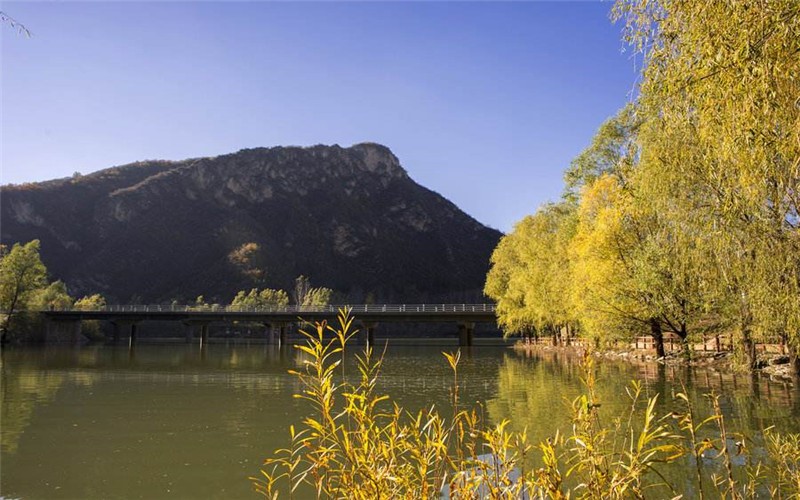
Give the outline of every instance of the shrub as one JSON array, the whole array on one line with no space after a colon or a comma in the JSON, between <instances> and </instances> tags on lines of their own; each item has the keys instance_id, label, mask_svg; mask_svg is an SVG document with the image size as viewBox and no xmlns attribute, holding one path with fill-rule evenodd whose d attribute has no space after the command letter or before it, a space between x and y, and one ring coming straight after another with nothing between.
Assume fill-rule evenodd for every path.
<instances>
[{"instance_id":1,"label":"shrub","mask_svg":"<svg viewBox=\"0 0 800 500\"><path fill-rule=\"evenodd\" d=\"M643 494L674 497L679 493L658 471L658 466L686 457L696 458L697 492L702 499L703 459L720 459L727 473L710 475L721 497L738 498L755 495L769 477L766 487L774 496L797 494L800 489L800 436L767 433L768 451L772 459L769 470L759 463L741 484L734 479L724 420L715 396L711 396L716 414L698 422L688 396L677 394L686 410L657 417L655 410L657 397L643 399L641 385L633 381L628 390L630 409L607 423L600 419L591 355L583 358L585 392L572 401L572 433L556 435L534 446L528 442L526 431L510 432L507 419L491 426L484 422L478 409L460 409L458 370L461 352L443 353L453 372L451 417L447 418L432 406L415 413L408 412L379 391L377 383L385 351L378 356L369 344L356 356L358 373L351 383L344 369L346 343L355 335L349 310L341 310L335 328L325 322L310 324L310 331L301 329L307 343L294 346L306 355L302 369L290 372L300 380L302 391L294 396L307 401L311 411L298 426L290 426L289 445L266 460L260 476L250 478L256 491L269 498L277 498L282 490L292 496L300 488L312 489L318 498L374 499L379 498L438 498L444 494L454 498L644 498ZM715 439L698 439L697 431L714 422L718 428ZM529 458L536 449L541 466L529 467Z\"/></svg>"}]
</instances>

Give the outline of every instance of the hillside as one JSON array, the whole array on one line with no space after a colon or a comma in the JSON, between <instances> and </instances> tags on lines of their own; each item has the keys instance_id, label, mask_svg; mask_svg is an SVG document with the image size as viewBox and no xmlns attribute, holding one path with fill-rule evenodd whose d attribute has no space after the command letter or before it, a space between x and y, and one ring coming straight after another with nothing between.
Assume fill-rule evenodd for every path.
<instances>
[{"instance_id":1,"label":"hillside","mask_svg":"<svg viewBox=\"0 0 800 500\"><path fill-rule=\"evenodd\" d=\"M189 300L200 294L217 301L228 302L235 291L257 285L290 289L296 275L308 275L315 285L332 287L354 302L371 298L378 301L447 300L477 300L486 274L490 255L501 234L480 224L443 197L413 181L389 149L378 144L361 144L346 148L334 146L256 148L215 157L172 162L146 161L103 170L89 175L2 188L0 238L4 244L40 238L43 258L53 278L65 280L74 295L98 291L116 302L161 302ZM232 258L232 252L251 242L246 262Z\"/></svg>"}]
</instances>

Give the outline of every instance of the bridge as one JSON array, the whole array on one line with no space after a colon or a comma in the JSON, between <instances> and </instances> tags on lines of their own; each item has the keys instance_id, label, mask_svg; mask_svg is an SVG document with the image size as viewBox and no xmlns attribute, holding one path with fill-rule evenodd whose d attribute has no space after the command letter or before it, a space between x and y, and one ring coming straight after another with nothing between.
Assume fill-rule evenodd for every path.
<instances>
[{"instance_id":1,"label":"bridge","mask_svg":"<svg viewBox=\"0 0 800 500\"><path fill-rule=\"evenodd\" d=\"M187 342L194 338L194 332L198 329L201 348L208 344L209 324L237 322L257 323L265 326L265 336L268 343L287 344L287 326L301 320L310 322L335 319L340 309L350 307L351 313L361 324L361 340L366 343L374 343L374 333L378 323L456 323L460 346L469 346L473 344L473 331L476 323L496 323L495 304L378 304L309 306L285 306L247 307L224 305L113 305L92 309L65 309L41 311L47 320L47 337L66 334L75 343L79 339L81 322L88 320L101 320L110 322L113 326L113 338L116 343L123 337L127 337L130 346L134 345L137 339L137 325L143 321L173 321L182 323L185 327Z\"/></svg>"}]
</instances>

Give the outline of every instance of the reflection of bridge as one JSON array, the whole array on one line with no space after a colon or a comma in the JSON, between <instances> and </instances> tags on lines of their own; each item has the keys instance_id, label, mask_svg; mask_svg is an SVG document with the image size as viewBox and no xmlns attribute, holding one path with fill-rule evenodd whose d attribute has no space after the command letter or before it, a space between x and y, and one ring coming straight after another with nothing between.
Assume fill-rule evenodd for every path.
<instances>
[{"instance_id":1,"label":"reflection of bridge","mask_svg":"<svg viewBox=\"0 0 800 500\"><path fill-rule=\"evenodd\" d=\"M209 324L217 322L240 322L259 323L265 326L267 341L271 343L287 343L286 326L296 322L301 318L306 321L334 320L340 308L349 307L362 327L362 339L366 342L374 343L374 331L378 323L419 323L450 322L458 324L459 345L472 345L475 323L496 323L495 304L372 304L365 305L293 306L251 307L212 305L196 306L174 305L115 305L89 310L70 309L42 311L48 321L48 336L57 332L66 332L74 342L79 338L81 320L103 320L111 322L114 327L114 340L118 341L121 336L127 336L131 345L136 341L137 324L143 321L176 321L185 324L187 339L192 339L194 329L199 330L201 346L208 342Z\"/></svg>"}]
</instances>

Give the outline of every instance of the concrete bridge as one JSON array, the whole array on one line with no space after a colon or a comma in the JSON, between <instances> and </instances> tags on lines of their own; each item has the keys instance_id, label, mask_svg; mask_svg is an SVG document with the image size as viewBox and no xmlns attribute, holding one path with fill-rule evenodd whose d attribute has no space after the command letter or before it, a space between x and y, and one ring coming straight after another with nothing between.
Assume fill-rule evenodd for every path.
<instances>
[{"instance_id":1,"label":"concrete bridge","mask_svg":"<svg viewBox=\"0 0 800 500\"><path fill-rule=\"evenodd\" d=\"M144 321L173 321L182 323L185 327L187 342L192 339L195 331L199 330L200 346L205 346L208 341L210 323L248 322L264 325L267 342L282 344L287 342L287 325L303 320L310 322L335 319L340 309L346 307L351 308L351 313L360 323L363 342L374 343L374 331L379 323L438 323L447 322L456 324L460 346L469 346L473 344L473 331L476 323L496 323L495 304L370 304L366 305L285 306L251 308L236 306L212 305L197 306L187 305L113 305L90 310L69 309L41 311L48 321L48 338L56 333L65 334L75 342L79 338L81 320L102 320L110 322L114 328L113 338L116 343L123 337L127 337L130 346L136 342L138 324Z\"/></svg>"}]
</instances>

